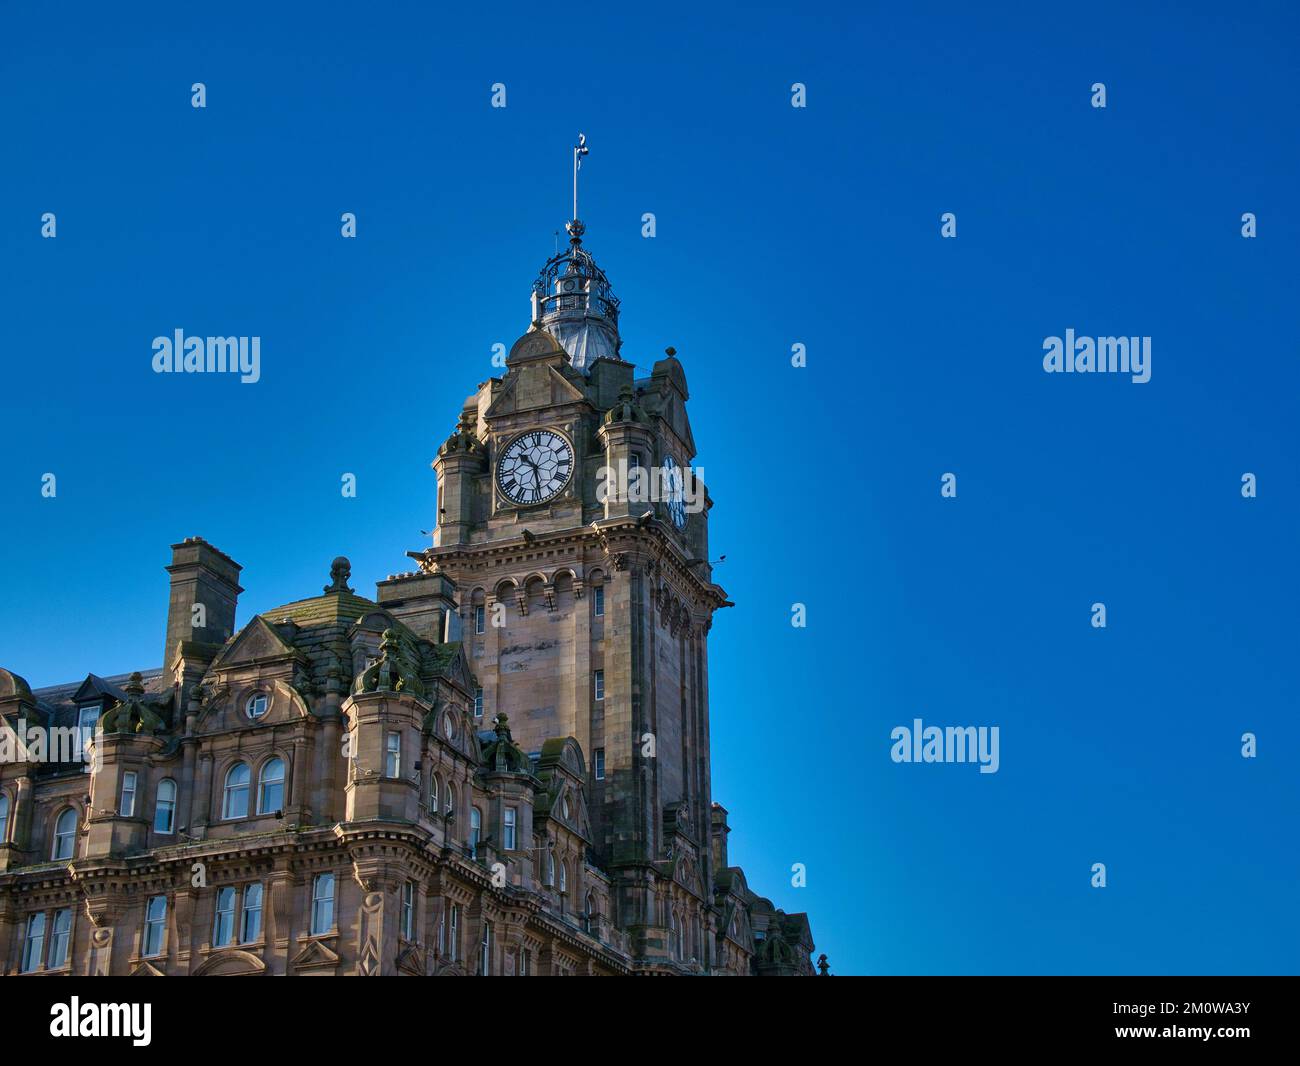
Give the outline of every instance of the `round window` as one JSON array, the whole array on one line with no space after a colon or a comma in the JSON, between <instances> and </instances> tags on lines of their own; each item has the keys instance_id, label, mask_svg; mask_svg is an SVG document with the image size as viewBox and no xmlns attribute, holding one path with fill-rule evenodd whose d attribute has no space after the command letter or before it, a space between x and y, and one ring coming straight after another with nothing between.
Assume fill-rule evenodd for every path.
<instances>
[{"instance_id":1,"label":"round window","mask_svg":"<svg viewBox=\"0 0 1300 1066\"><path fill-rule=\"evenodd\" d=\"M450 740L455 738L455 720L452 713L449 711L444 714L443 724L445 736Z\"/></svg>"},{"instance_id":2,"label":"round window","mask_svg":"<svg viewBox=\"0 0 1300 1066\"><path fill-rule=\"evenodd\" d=\"M261 718L267 713L268 705L268 698L266 694L262 693L256 693L250 696L246 704L246 712L249 718L255 720Z\"/></svg>"}]
</instances>

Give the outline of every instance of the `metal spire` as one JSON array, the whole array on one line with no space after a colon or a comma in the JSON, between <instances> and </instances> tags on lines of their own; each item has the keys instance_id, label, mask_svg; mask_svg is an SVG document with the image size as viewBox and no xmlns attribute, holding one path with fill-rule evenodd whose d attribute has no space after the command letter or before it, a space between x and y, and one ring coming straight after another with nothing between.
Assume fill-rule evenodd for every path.
<instances>
[{"instance_id":1,"label":"metal spire","mask_svg":"<svg viewBox=\"0 0 1300 1066\"><path fill-rule=\"evenodd\" d=\"M571 236L571 244L579 244L585 228L579 219L578 210L578 173L581 167L581 158L589 153L586 143L585 134L580 133L578 142L573 149L573 213L572 220L565 226Z\"/></svg>"}]
</instances>

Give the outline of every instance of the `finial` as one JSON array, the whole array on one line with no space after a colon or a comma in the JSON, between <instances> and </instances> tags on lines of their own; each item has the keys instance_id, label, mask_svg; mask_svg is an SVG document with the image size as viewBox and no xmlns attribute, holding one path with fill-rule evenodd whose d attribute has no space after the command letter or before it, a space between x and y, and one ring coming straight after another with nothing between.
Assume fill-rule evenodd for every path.
<instances>
[{"instance_id":1,"label":"finial","mask_svg":"<svg viewBox=\"0 0 1300 1066\"><path fill-rule=\"evenodd\" d=\"M665 349L665 354L670 357L675 357L676 353L675 347L670 346Z\"/></svg>"},{"instance_id":2,"label":"finial","mask_svg":"<svg viewBox=\"0 0 1300 1066\"><path fill-rule=\"evenodd\" d=\"M817 966L821 976L829 976L829 963L826 955L824 953L820 955Z\"/></svg>"},{"instance_id":3,"label":"finial","mask_svg":"<svg viewBox=\"0 0 1300 1066\"><path fill-rule=\"evenodd\" d=\"M350 576L350 561L345 557L339 556L332 561L330 572L331 584L324 587L324 593L330 593L341 592L352 593L353 589L347 585L347 581Z\"/></svg>"},{"instance_id":4,"label":"finial","mask_svg":"<svg viewBox=\"0 0 1300 1066\"><path fill-rule=\"evenodd\" d=\"M579 219L578 208L578 173L581 167L581 158L589 153L586 143L585 134L580 133L577 145L573 149L573 213L572 220L566 224L566 229L570 235L570 242L575 246L580 244L585 228Z\"/></svg>"},{"instance_id":5,"label":"finial","mask_svg":"<svg viewBox=\"0 0 1300 1066\"><path fill-rule=\"evenodd\" d=\"M137 698L143 695L144 691L143 681L141 673L137 671L131 674L124 690L128 695Z\"/></svg>"}]
</instances>

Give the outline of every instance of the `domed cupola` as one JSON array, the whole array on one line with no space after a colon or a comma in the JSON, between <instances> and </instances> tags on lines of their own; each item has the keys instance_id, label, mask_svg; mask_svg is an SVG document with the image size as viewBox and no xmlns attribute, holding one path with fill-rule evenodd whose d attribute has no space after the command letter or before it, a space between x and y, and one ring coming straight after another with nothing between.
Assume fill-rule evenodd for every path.
<instances>
[{"instance_id":1,"label":"domed cupola","mask_svg":"<svg viewBox=\"0 0 1300 1066\"><path fill-rule=\"evenodd\" d=\"M615 297L605 274L582 244L585 227L577 215L577 174L586 151L585 136L574 149L574 218L565 225L570 236L569 248L555 255L545 264L532 288L532 328L547 330L569 354L570 364L584 372L599 358L618 358L621 341L618 330L619 300Z\"/></svg>"}]
</instances>

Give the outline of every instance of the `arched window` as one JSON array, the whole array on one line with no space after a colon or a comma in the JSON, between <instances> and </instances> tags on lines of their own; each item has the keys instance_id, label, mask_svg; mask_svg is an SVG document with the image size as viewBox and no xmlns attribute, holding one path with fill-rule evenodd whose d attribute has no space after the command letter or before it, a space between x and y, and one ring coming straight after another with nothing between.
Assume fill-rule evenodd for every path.
<instances>
[{"instance_id":1,"label":"arched window","mask_svg":"<svg viewBox=\"0 0 1300 1066\"><path fill-rule=\"evenodd\" d=\"M61 813L56 821L52 854L54 860L68 859L73 857L77 830L77 814L74 809L68 808Z\"/></svg>"},{"instance_id":2,"label":"arched window","mask_svg":"<svg viewBox=\"0 0 1300 1066\"><path fill-rule=\"evenodd\" d=\"M6 842L8 838L7 831L9 808L9 801L7 795L0 793L0 843Z\"/></svg>"},{"instance_id":3,"label":"arched window","mask_svg":"<svg viewBox=\"0 0 1300 1066\"><path fill-rule=\"evenodd\" d=\"M436 815L439 811L440 807L441 787L441 781L439 775L433 774L431 781L431 785L429 795L429 804L430 812Z\"/></svg>"},{"instance_id":4,"label":"arched window","mask_svg":"<svg viewBox=\"0 0 1300 1066\"><path fill-rule=\"evenodd\" d=\"M259 776L257 814L273 814L284 809L285 762L278 757L273 757L262 766Z\"/></svg>"},{"instance_id":5,"label":"arched window","mask_svg":"<svg viewBox=\"0 0 1300 1066\"><path fill-rule=\"evenodd\" d=\"M471 857L476 857L477 847L481 838L482 817L479 809L475 807L470 810L470 831L469 844Z\"/></svg>"},{"instance_id":6,"label":"arched window","mask_svg":"<svg viewBox=\"0 0 1300 1066\"><path fill-rule=\"evenodd\" d=\"M567 892L567 862L561 861L559 868L559 890L562 896Z\"/></svg>"},{"instance_id":7,"label":"arched window","mask_svg":"<svg viewBox=\"0 0 1300 1066\"><path fill-rule=\"evenodd\" d=\"M553 853L548 853L547 862L547 873L546 884L550 886L554 886L556 877L556 867L555 858Z\"/></svg>"},{"instance_id":8,"label":"arched window","mask_svg":"<svg viewBox=\"0 0 1300 1066\"><path fill-rule=\"evenodd\" d=\"M444 811L449 817L454 815L455 808L453 787L450 779L445 786L445 796Z\"/></svg>"},{"instance_id":9,"label":"arched window","mask_svg":"<svg viewBox=\"0 0 1300 1066\"><path fill-rule=\"evenodd\" d=\"M250 777L250 771L247 764L240 762L231 767L226 775L223 793L222 818L226 820L246 817L248 813Z\"/></svg>"},{"instance_id":10,"label":"arched window","mask_svg":"<svg viewBox=\"0 0 1300 1066\"><path fill-rule=\"evenodd\" d=\"M595 901L593 893L589 892L586 897L583 919L583 927L585 932L590 936L593 931L593 913L595 909Z\"/></svg>"},{"instance_id":11,"label":"arched window","mask_svg":"<svg viewBox=\"0 0 1300 1066\"><path fill-rule=\"evenodd\" d=\"M154 828L155 832L161 834L171 834L174 830L176 800L177 790L175 781L171 779L163 779L158 785L156 794Z\"/></svg>"}]
</instances>

